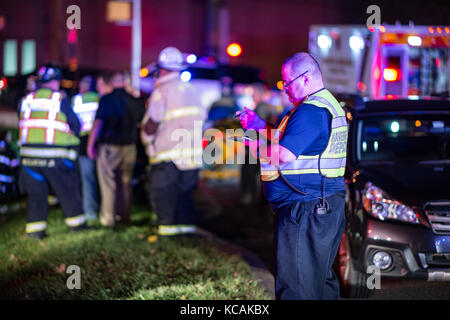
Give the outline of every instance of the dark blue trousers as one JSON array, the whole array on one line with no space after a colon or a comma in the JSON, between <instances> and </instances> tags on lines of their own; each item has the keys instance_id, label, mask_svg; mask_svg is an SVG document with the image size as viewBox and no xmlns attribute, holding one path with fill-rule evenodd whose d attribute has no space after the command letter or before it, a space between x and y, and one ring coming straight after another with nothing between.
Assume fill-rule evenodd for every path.
<instances>
[{"instance_id":1,"label":"dark blue trousers","mask_svg":"<svg viewBox=\"0 0 450 320\"><path fill-rule=\"evenodd\" d=\"M345 226L344 199L344 192L325 197L330 209L327 214L317 215L314 211L314 207L320 200L305 202L295 202L282 208L276 212L275 222L276 226L274 235L276 255L276 273L275 282L276 298L289 300L308 299L339 299L339 283L332 267Z\"/></svg>"}]
</instances>

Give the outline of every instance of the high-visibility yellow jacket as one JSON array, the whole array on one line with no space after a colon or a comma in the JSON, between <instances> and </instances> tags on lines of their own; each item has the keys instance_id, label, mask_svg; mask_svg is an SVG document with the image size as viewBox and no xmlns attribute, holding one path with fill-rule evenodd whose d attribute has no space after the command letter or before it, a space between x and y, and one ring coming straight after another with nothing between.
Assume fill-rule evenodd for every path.
<instances>
[{"instance_id":1,"label":"high-visibility yellow jacket","mask_svg":"<svg viewBox=\"0 0 450 320\"><path fill-rule=\"evenodd\" d=\"M322 154L312 155L299 155L296 160L280 165L279 168L265 161L261 161L261 181L273 181L279 177L279 169L283 175L310 174L320 174L326 177L334 178L343 176L345 171L347 142L348 130L345 112L337 101L329 91L325 89L318 92L306 98L303 102L320 108L324 108L329 112L332 117L331 124L331 130L327 145ZM272 137L279 141L283 135L290 116L295 112L298 107L296 107L283 118Z\"/></svg>"},{"instance_id":2,"label":"high-visibility yellow jacket","mask_svg":"<svg viewBox=\"0 0 450 320\"><path fill-rule=\"evenodd\" d=\"M74 135L71 130L66 116L61 110L62 93L42 88L27 95L22 101L20 109L19 133L20 153L21 157L38 158L64 158L72 160L76 159L77 155L76 151L67 147L79 145L79 138Z\"/></svg>"}]
</instances>

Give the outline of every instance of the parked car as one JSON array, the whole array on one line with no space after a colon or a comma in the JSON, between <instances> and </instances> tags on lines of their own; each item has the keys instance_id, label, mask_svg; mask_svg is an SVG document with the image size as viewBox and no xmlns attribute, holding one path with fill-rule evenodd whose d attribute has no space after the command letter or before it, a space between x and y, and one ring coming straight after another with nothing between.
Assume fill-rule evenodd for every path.
<instances>
[{"instance_id":1,"label":"parked car","mask_svg":"<svg viewBox=\"0 0 450 320\"><path fill-rule=\"evenodd\" d=\"M374 291L369 289L366 282L368 277L367 268L372 265L378 268L382 277L409 279L421 279L425 281L450 281L450 100L420 99L411 100L405 99L393 99L364 101L347 114L349 121L349 133L346 178L346 213L347 223L335 262L335 270L340 280L342 296L357 298L367 297Z\"/></svg>"}]
</instances>

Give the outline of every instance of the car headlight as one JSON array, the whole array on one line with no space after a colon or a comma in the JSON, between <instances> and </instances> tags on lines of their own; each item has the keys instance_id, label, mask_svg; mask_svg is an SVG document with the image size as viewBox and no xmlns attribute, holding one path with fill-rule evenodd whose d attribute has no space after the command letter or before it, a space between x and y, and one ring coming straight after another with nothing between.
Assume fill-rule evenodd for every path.
<instances>
[{"instance_id":1,"label":"car headlight","mask_svg":"<svg viewBox=\"0 0 450 320\"><path fill-rule=\"evenodd\" d=\"M379 188L368 182L362 192L363 204L365 210L373 216L381 220L394 220L417 224L421 224L417 214L411 208L394 199Z\"/></svg>"}]
</instances>

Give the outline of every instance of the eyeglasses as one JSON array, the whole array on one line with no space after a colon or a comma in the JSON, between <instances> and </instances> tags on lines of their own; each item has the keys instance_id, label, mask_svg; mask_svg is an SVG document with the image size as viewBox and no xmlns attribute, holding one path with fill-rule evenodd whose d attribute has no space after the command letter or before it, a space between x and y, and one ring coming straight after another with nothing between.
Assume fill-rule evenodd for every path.
<instances>
[{"instance_id":1,"label":"eyeglasses","mask_svg":"<svg viewBox=\"0 0 450 320\"><path fill-rule=\"evenodd\" d=\"M298 76L296 77L292 80L288 82L287 82L283 80L283 86L286 90L290 84L291 84L296 80L307 73L310 70L308 70Z\"/></svg>"}]
</instances>

